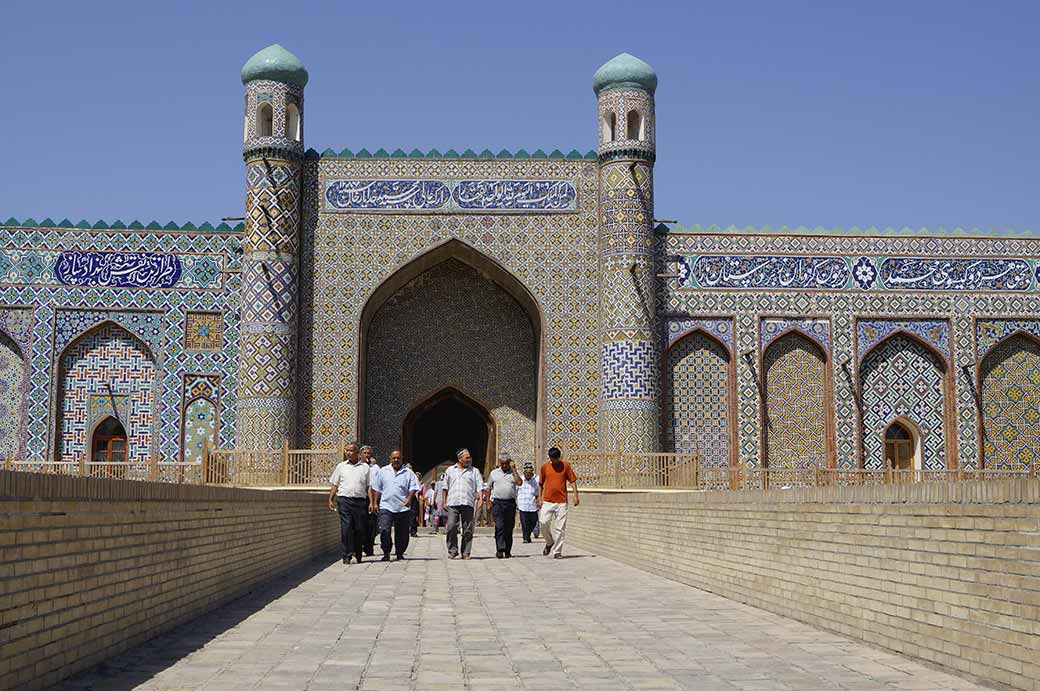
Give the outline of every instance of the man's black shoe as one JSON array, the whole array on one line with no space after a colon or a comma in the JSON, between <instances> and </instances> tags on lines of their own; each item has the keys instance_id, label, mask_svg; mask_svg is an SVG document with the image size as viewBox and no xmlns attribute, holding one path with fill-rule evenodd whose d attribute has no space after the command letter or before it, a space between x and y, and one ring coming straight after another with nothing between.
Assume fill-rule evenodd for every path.
<instances>
[{"instance_id":1,"label":"man's black shoe","mask_svg":"<svg viewBox=\"0 0 1040 691\"><path fill-rule=\"evenodd\" d=\"M370 556L368 557L374 556L374 551L369 551L367 550L364 552L365 556Z\"/></svg>"},{"instance_id":2,"label":"man's black shoe","mask_svg":"<svg viewBox=\"0 0 1040 691\"><path fill-rule=\"evenodd\" d=\"M395 560L398 561L402 561L405 559L404 555L397 555Z\"/></svg>"},{"instance_id":3,"label":"man's black shoe","mask_svg":"<svg viewBox=\"0 0 1040 691\"><path fill-rule=\"evenodd\" d=\"M502 551L496 551L496 558L501 559L504 557L504 552Z\"/></svg>"},{"instance_id":4,"label":"man's black shoe","mask_svg":"<svg viewBox=\"0 0 1040 691\"><path fill-rule=\"evenodd\" d=\"M506 558L510 558L512 557L511 553L507 551L507 552L504 553L504 557Z\"/></svg>"},{"instance_id":5,"label":"man's black shoe","mask_svg":"<svg viewBox=\"0 0 1040 691\"><path fill-rule=\"evenodd\" d=\"M530 543L533 541L529 539L524 539L523 542L526 543Z\"/></svg>"},{"instance_id":6,"label":"man's black shoe","mask_svg":"<svg viewBox=\"0 0 1040 691\"><path fill-rule=\"evenodd\" d=\"M550 546L545 546L543 550L543 555L546 556L549 554L550 550Z\"/></svg>"},{"instance_id":7,"label":"man's black shoe","mask_svg":"<svg viewBox=\"0 0 1040 691\"><path fill-rule=\"evenodd\" d=\"M381 560L382 562L386 562L390 561L390 554L387 553L382 556Z\"/></svg>"},{"instance_id":8,"label":"man's black shoe","mask_svg":"<svg viewBox=\"0 0 1040 691\"><path fill-rule=\"evenodd\" d=\"M345 566L346 565L350 564L351 557L347 556L348 557L343 557L342 562Z\"/></svg>"}]
</instances>

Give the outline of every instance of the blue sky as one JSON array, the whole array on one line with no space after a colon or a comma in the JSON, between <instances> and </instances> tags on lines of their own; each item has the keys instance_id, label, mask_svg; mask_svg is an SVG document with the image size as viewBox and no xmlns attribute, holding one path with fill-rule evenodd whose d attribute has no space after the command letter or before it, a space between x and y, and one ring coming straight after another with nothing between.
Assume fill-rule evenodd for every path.
<instances>
[{"instance_id":1,"label":"blue sky","mask_svg":"<svg viewBox=\"0 0 1040 691\"><path fill-rule=\"evenodd\" d=\"M652 63L659 75L656 215L689 224L972 227L1040 230L1040 90L1035 38L1040 34L1040 2L651 2L355 2L324 2L212 0L205 2L50 2L6 0L0 25L6 103L0 110L6 165L0 167L0 216L203 222L242 213L244 182L240 151L242 92L238 69L253 52L275 41L300 56L312 75L306 91L305 143L312 148L564 149L592 150L596 132L591 76L600 64L623 50Z\"/></svg>"}]
</instances>

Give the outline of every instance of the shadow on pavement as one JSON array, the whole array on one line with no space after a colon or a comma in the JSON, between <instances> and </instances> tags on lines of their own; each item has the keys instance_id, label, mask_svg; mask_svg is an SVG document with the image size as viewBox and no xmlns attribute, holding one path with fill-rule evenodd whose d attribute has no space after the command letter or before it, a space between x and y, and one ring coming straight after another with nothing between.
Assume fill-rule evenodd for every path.
<instances>
[{"instance_id":1,"label":"shadow on pavement","mask_svg":"<svg viewBox=\"0 0 1040 691\"><path fill-rule=\"evenodd\" d=\"M68 678L52 688L62 691L101 689L108 691L128 691L146 682L181 659L198 650L217 637L339 560L334 552L299 566L198 617Z\"/></svg>"}]
</instances>

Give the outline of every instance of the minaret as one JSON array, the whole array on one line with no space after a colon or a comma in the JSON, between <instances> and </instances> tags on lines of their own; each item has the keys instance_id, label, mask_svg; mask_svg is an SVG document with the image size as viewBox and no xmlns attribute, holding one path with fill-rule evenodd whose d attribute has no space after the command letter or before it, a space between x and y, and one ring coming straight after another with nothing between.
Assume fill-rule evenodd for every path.
<instances>
[{"instance_id":1,"label":"minaret","mask_svg":"<svg viewBox=\"0 0 1040 691\"><path fill-rule=\"evenodd\" d=\"M655 128L654 95L658 79L650 64L624 52L604 64L594 75L593 88L598 100L600 199L600 303L602 387L601 391L600 448L604 450L657 451L660 444L660 341L656 316L653 229L653 167L655 159Z\"/></svg>"},{"instance_id":2,"label":"minaret","mask_svg":"<svg viewBox=\"0 0 1040 691\"><path fill-rule=\"evenodd\" d=\"M296 407L295 395L298 281L297 260L300 215L301 165L303 154L303 90L308 80L307 71L297 57L276 43L251 56L240 73L245 89L244 157L246 165L245 225L241 279L240 348L236 448L250 450L279 448L286 442L293 444Z\"/></svg>"}]
</instances>

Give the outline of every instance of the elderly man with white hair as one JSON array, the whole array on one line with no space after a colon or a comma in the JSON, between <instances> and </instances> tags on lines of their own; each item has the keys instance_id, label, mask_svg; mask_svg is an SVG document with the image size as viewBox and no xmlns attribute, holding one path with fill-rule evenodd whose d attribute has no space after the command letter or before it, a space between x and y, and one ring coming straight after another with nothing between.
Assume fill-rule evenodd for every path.
<instances>
[{"instance_id":1,"label":"elderly man with white hair","mask_svg":"<svg viewBox=\"0 0 1040 691\"><path fill-rule=\"evenodd\" d=\"M448 511L447 530L447 550L450 559L458 558L460 553L458 536L461 521L462 536L461 553L462 559L470 559L474 524L474 509L477 503L483 499L484 484L481 472L472 465L472 458L469 450L462 448L457 453L458 462L445 472L442 505L446 506Z\"/></svg>"}]
</instances>

